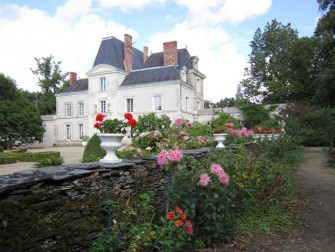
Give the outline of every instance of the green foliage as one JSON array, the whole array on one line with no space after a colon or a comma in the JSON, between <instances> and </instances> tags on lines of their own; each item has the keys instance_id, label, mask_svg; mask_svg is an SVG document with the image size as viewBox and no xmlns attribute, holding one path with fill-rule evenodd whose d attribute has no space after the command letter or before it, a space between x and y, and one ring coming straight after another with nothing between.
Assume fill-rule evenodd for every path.
<instances>
[{"instance_id":1,"label":"green foliage","mask_svg":"<svg viewBox=\"0 0 335 252\"><path fill-rule=\"evenodd\" d=\"M0 153L0 164L7 164L14 163L18 161L23 162L34 162L39 161L43 159L55 159L60 158L60 152L53 151L43 152L39 152L33 153L29 152L28 153L26 149L20 149L13 151L4 153Z\"/></svg>"},{"instance_id":2,"label":"green foliage","mask_svg":"<svg viewBox=\"0 0 335 252\"><path fill-rule=\"evenodd\" d=\"M225 97L227 98L221 99L219 101L215 103L209 100L205 100L204 103L204 107L205 109L212 108L219 108L230 107L234 107L235 103L235 99L232 97L233 98L229 98Z\"/></svg>"},{"instance_id":3,"label":"green foliage","mask_svg":"<svg viewBox=\"0 0 335 252\"><path fill-rule=\"evenodd\" d=\"M281 103L287 101L288 93L290 69L288 66L290 65L291 46L298 40L298 33L296 30L292 29L290 24L284 25L273 19L271 23L267 23L263 31L259 27L255 33L253 39L250 43L251 51L249 63L250 63L250 69L246 69L246 75L249 77L240 83L243 87L245 98L257 101L261 101L269 103Z\"/></svg>"},{"instance_id":4,"label":"green foliage","mask_svg":"<svg viewBox=\"0 0 335 252\"><path fill-rule=\"evenodd\" d=\"M226 241L231 239L234 232L235 217L234 216L234 208L232 203L233 197L231 184L227 187L220 183L217 176L210 172L210 167L212 163L211 159L206 159L199 161L192 158L185 158L181 165L185 168L174 174L173 179L167 189L168 197L171 205L179 205L183 209L187 209L188 215L194 224L194 228L197 239L202 241L206 246L210 246L220 241L224 240ZM206 173L211 177L212 183L206 186L201 186L199 183L200 174ZM225 167L225 171L229 173L229 172Z\"/></svg>"},{"instance_id":5,"label":"green foliage","mask_svg":"<svg viewBox=\"0 0 335 252\"><path fill-rule=\"evenodd\" d=\"M109 133L125 133L125 127L127 126L126 122L124 122L121 120L114 118L116 119L109 119L103 120L102 124L103 125L99 128L100 132Z\"/></svg>"},{"instance_id":6,"label":"green foliage","mask_svg":"<svg viewBox=\"0 0 335 252\"><path fill-rule=\"evenodd\" d=\"M42 119L34 106L25 99L18 91L16 87L15 81L1 73L0 76L0 90L2 90L0 97L0 138L4 147L11 149L14 144L30 143L41 140L45 131L42 125Z\"/></svg>"},{"instance_id":7,"label":"green foliage","mask_svg":"<svg viewBox=\"0 0 335 252\"><path fill-rule=\"evenodd\" d=\"M305 146L333 146L335 141L335 108L322 108L314 106L314 107L308 105L298 104L290 105L282 113L281 117L286 123L285 129L288 135L298 139Z\"/></svg>"},{"instance_id":8,"label":"green foliage","mask_svg":"<svg viewBox=\"0 0 335 252\"><path fill-rule=\"evenodd\" d=\"M63 164L64 163L64 159L61 157L50 157L52 158L48 158L40 159L39 161L33 165L33 167L38 168L48 167L53 166L59 166Z\"/></svg>"},{"instance_id":9,"label":"green foliage","mask_svg":"<svg viewBox=\"0 0 335 252\"><path fill-rule=\"evenodd\" d=\"M134 129L138 136L141 133L149 131L159 130L159 131L163 132L168 130L171 124L171 120L168 116L164 115L162 115L159 117L154 113L153 112L146 115L140 116L139 116L136 128Z\"/></svg>"},{"instance_id":10,"label":"green foliage","mask_svg":"<svg viewBox=\"0 0 335 252\"><path fill-rule=\"evenodd\" d=\"M329 148L325 148L324 150L324 153L326 158L326 162L329 167L334 168L335 168L335 148L333 147Z\"/></svg>"},{"instance_id":11,"label":"green foliage","mask_svg":"<svg viewBox=\"0 0 335 252\"><path fill-rule=\"evenodd\" d=\"M240 107L240 108L243 112L244 119L244 123L245 127L250 128L251 128L256 125L260 126L260 124L266 121L270 120L269 112L271 112L264 107L264 106L265 105L248 102L244 102Z\"/></svg>"},{"instance_id":12,"label":"green foliage","mask_svg":"<svg viewBox=\"0 0 335 252\"><path fill-rule=\"evenodd\" d=\"M230 114L226 113L220 113L222 112L218 113L218 117L213 120L211 124L212 130L218 129L222 129L222 132L226 132L228 128L227 129L226 124L231 123L232 123L236 126L235 127L239 125L240 124L238 120L231 116Z\"/></svg>"},{"instance_id":13,"label":"green foliage","mask_svg":"<svg viewBox=\"0 0 335 252\"><path fill-rule=\"evenodd\" d=\"M37 68L35 70L31 69L32 73L38 76L39 81L38 84L41 88L43 93L50 93L54 94L59 92L63 90L62 89L63 85L68 85L68 80L67 82L66 78L68 75L68 73L63 74L61 69L60 66L62 62L60 61L56 61L54 60L54 56L50 55L49 57L35 58L34 58L37 64Z\"/></svg>"},{"instance_id":14,"label":"green foliage","mask_svg":"<svg viewBox=\"0 0 335 252\"><path fill-rule=\"evenodd\" d=\"M136 198L132 198L129 196L127 200L120 201L110 200L105 202L106 207L105 209L108 214L108 227L106 228L99 234L90 251L94 252L97 251L140 251L151 246L151 237L155 234L152 222L155 215L155 210L153 206L153 192L148 192L140 195Z\"/></svg>"},{"instance_id":15,"label":"green foliage","mask_svg":"<svg viewBox=\"0 0 335 252\"><path fill-rule=\"evenodd\" d=\"M106 151L100 147L101 140L100 139L97 135L98 134L94 134L90 139L85 147L85 149L83 155L82 162L89 162L98 161L98 160L106 155Z\"/></svg>"}]
</instances>

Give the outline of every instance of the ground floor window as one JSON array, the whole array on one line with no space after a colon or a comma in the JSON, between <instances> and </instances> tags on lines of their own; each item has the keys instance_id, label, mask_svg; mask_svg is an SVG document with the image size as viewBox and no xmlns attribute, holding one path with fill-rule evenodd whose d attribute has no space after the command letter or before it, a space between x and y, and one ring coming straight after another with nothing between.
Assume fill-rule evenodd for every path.
<instances>
[{"instance_id":1,"label":"ground floor window","mask_svg":"<svg viewBox=\"0 0 335 252\"><path fill-rule=\"evenodd\" d=\"M77 125L79 126L78 133L79 131L79 139L83 139L84 133L84 125L82 124Z\"/></svg>"},{"instance_id":2,"label":"ground floor window","mask_svg":"<svg viewBox=\"0 0 335 252\"><path fill-rule=\"evenodd\" d=\"M155 111L159 111L162 110L162 96L160 95L157 95L153 96L153 108Z\"/></svg>"},{"instance_id":3,"label":"ground floor window","mask_svg":"<svg viewBox=\"0 0 335 252\"><path fill-rule=\"evenodd\" d=\"M69 124L67 124L65 130L65 137L67 141L72 140L72 132L71 125Z\"/></svg>"},{"instance_id":4,"label":"ground floor window","mask_svg":"<svg viewBox=\"0 0 335 252\"><path fill-rule=\"evenodd\" d=\"M127 105L127 111L125 112L133 112L134 111L134 107L133 104L134 106L133 99L134 98L128 98L126 99Z\"/></svg>"}]
</instances>

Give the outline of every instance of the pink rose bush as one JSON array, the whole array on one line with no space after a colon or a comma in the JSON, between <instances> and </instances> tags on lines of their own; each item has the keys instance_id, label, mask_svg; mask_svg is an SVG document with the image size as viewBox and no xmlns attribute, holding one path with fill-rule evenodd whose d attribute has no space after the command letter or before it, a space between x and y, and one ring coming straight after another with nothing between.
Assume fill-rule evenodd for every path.
<instances>
[{"instance_id":1,"label":"pink rose bush","mask_svg":"<svg viewBox=\"0 0 335 252\"><path fill-rule=\"evenodd\" d=\"M229 185L229 181L230 177L229 176L219 164L212 164L210 168L211 173L217 176L217 177L219 181L222 185L227 186ZM204 173L200 175L199 184L202 186L206 186L212 182L212 180L210 176L206 173Z\"/></svg>"},{"instance_id":2,"label":"pink rose bush","mask_svg":"<svg viewBox=\"0 0 335 252\"><path fill-rule=\"evenodd\" d=\"M161 166L162 167L168 165L170 161L171 162L175 164L176 164L182 160L183 154L179 149L172 149L168 151L164 150L162 150L157 156L157 164Z\"/></svg>"}]
</instances>

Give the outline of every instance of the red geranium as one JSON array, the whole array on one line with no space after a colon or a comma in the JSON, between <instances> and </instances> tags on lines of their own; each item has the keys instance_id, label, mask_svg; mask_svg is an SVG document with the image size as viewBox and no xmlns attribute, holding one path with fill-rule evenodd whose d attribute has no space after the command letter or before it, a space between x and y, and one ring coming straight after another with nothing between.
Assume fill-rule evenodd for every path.
<instances>
[{"instance_id":1,"label":"red geranium","mask_svg":"<svg viewBox=\"0 0 335 252\"><path fill-rule=\"evenodd\" d=\"M125 119L129 120L132 119L133 119L133 117L131 113L125 113L124 115Z\"/></svg>"},{"instance_id":2,"label":"red geranium","mask_svg":"<svg viewBox=\"0 0 335 252\"><path fill-rule=\"evenodd\" d=\"M133 128L135 128L137 123L135 119L132 118L128 120L127 124L131 126Z\"/></svg>"},{"instance_id":3,"label":"red geranium","mask_svg":"<svg viewBox=\"0 0 335 252\"><path fill-rule=\"evenodd\" d=\"M99 122L98 122L94 124L94 128L98 128L97 129L101 127L103 125Z\"/></svg>"},{"instance_id":4,"label":"red geranium","mask_svg":"<svg viewBox=\"0 0 335 252\"><path fill-rule=\"evenodd\" d=\"M96 117L96 121L103 121L103 120L105 116L105 115L102 114L98 114ZM100 124L100 126L101 126L101 125Z\"/></svg>"}]
</instances>

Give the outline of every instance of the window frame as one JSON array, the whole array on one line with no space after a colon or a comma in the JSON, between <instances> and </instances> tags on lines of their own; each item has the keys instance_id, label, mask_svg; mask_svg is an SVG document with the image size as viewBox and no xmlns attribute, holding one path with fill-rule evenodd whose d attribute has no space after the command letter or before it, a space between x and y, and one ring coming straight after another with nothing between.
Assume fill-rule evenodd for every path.
<instances>
[{"instance_id":1,"label":"window frame","mask_svg":"<svg viewBox=\"0 0 335 252\"><path fill-rule=\"evenodd\" d=\"M70 103L65 103L65 117L71 117L72 115L72 104Z\"/></svg>"},{"instance_id":2,"label":"window frame","mask_svg":"<svg viewBox=\"0 0 335 252\"><path fill-rule=\"evenodd\" d=\"M72 139L72 125L70 123L66 123L68 124L65 124L65 141L71 141Z\"/></svg>"},{"instance_id":3,"label":"window frame","mask_svg":"<svg viewBox=\"0 0 335 252\"><path fill-rule=\"evenodd\" d=\"M107 89L106 81L106 77L100 77L99 80L99 91L101 92L105 92Z\"/></svg>"},{"instance_id":4,"label":"window frame","mask_svg":"<svg viewBox=\"0 0 335 252\"><path fill-rule=\"evenodd\" d=\"M99 109L100 113L106 113L107 109L106 102L106 100L100 100L100 104Z\"/></svg>"},{"instance_id":5,"label":"window frame","mask_svg":"<svg viewBox=\"0 0 335 252\"><path fill-rule=\"evenodd\" d=\"M84 116L85 114L85 105L83 101L79 101L81 102L78 102L78 116Z\"/></svg>"},{"instance_id":6,"label":"window frame","mask_svg":"<svg viewBox=\"0 0 335 252\"><path fill-rule=\"evenodd\" d=\"M153 95L153 110L156 111L162 111L163 109L163 97L160 93L159 95ZM155 98L159 98L159 100L157 99Z\"/></svg>"},{"instance_id":7,"label":"window frame","mask_svg":"<svg viewBox=\"0 0 335 252\"><path fill-rule=\"evenodd\" d=\"M79 123L78 126L78 133L79 139L83 139L84 135L84 124L83 123Z\"/></svg>"},{"instance_id":8,"label":"window frame","mask_svg":"<svg viewBox=\"0 0 335 252\"><path fill-rule=\"evenodd\" d=\"M126 112L130 113L134 112L134 99L132 98L126 98Z\"/></svg>"}]
</instances>

